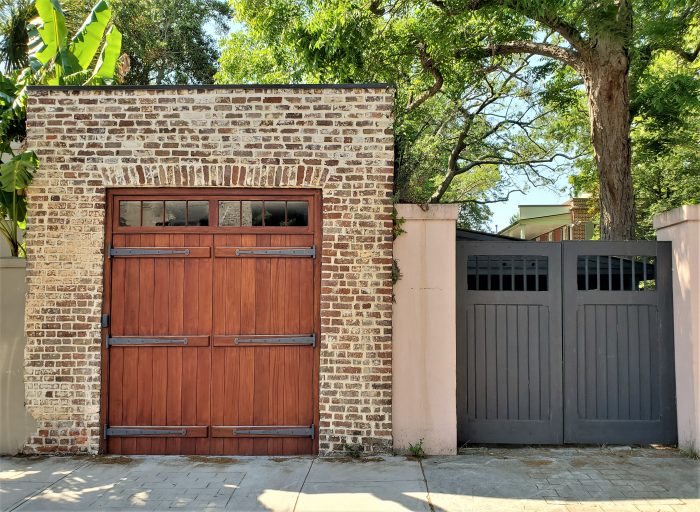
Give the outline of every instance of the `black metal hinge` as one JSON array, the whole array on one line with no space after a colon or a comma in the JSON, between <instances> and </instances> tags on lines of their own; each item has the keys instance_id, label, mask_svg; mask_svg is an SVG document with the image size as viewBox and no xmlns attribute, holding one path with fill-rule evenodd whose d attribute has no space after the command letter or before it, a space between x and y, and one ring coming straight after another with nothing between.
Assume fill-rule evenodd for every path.
<instances>
[{"instance_id":1,"label":"black metal hinge","mask_svg":"<svg viewBox=\"0 0 700 512\"><path fill-rule=\"evenodd\" d=\"M101 317L101 328L105 328L109 327L110 319L110 318L109 314L103 314Z\"/></svg>"},{"instance_id":2,"label":"black metal hinge","mask_svg":"<svg viewBox=\"0 0 700 512\"><path fill-rule=\"evenodd\" d=\"M105 427L104 437L117 436L127 436L131 437L146 436L161 436L165 435L172 436L185 436L188 430L184 428L178 429L153 429L131 428L111 428Z\"/></svg>"},{"instance_id":3,"label":"black metal hinge","mask_svg":"<svg viewBox=\"0 0 700 512\"><path fill-rule=\"evenodd\" d=\"M190 253L189 249L159 249L137 248L115 248L109 247L109 257L122 256L156 255L173 255L178 254L185 255L189 255Z\"/></svg>"},{"instance_id":4,"label":"black metal hinge","mask_svg":"<svg viewBox=\"0 0 700 512\"><path fill-rule=\"evenodd\" d=\"M281 256L305 256L315 258L316 256L316 251L315 246L307 248L293 248L257 249L253 248L249 249L240 248L236 248L235 252L236 256L249 255L258 255Z\"/></svg>"},{"instance_id":5,"label":"black metal hinge","mask_svg":"<svg viewBox=\"0 0 700 512\"><path fill-rule=\"evenodd\" d=\"M307 437L314 438L314 426L312 425L308 427L290 428L235 428L233 434L237 436L254 436L258 435L260 436L283 437Z\"/></svg>"},{"instance_id":6,"label":"black metal hinge","mask_svg":"<svg viewBox=\"0 0 700 512\"><path fill-rule=\"evenodd\" d=\"M107 346L124 345L134 345L157 344L180 345L188 345L188 338L175 339L171 338L147 338L125 337L107 337Z\"/></svg>"},{"instance_id":7,"label":"black metal hinge","mask_svg":"<svg viewBox=\"0 0 700 512\"><path fill-rule=\"evenodd\" d=\"M243 344L259 344L282 345L309 345L315 348L315 334L300 336L291 336L283 337L285 336L273 337L237 337L233 340L236 345Z\"/></svg>"}]
</instances>

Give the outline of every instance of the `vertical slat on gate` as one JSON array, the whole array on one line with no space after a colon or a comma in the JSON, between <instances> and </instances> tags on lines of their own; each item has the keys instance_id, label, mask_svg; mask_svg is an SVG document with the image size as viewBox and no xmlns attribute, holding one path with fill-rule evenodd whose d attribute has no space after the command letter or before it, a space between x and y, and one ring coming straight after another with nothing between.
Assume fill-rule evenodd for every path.
<instances>
[{"instance_id":1,"label":"vertical slat on gate","mask_svg":"<svg viewBox=\"0 0 700 512\"><path fill-rule=\"evenodd\" d=\"M212 375L211 394L211 425L229 425L224 418L224 411L229 409L227 401L225 384L226 380L226 366L227 348L221 347L215 347L212 342L211 353L211 371ZM227 311L226 302L227 289L226 285L227 279L226 266L230 258L217 258L213 261L212 280L213 291L212 318L212 335L226 334L226 317ZM211 438L211 454L228 454L225 444L228 439ZM213 253L218 246L225 245L224 241L225 235L216 234L213 238Z\"/></svg>"},{"instance_id":2,"label":"vertical slat on gate","mask_svg":"<svg viewBox=\"0 0 700 512\"><path fill-rule=\"evenodd\" d=\"M528 306L524 305L518 305L518 342L519 352L518 357L519 379L518 383L519 393L519 419L524 420L529 418L529 408L528 385L529 374L528 355L528 345L527 343L529 331L528 322Z\"/></svg>"},{"instance_id":3,"label":"vertical slat on gate","mask_svg":"<svg viewBox=\"0 0 700 512\"><path fill-rule=\"evenodd\" d=\"M154 291L155 279L153 258L138 258L139 268L139 278L138 287L140 291L138 329L135 333L140 336L148 336L153 334ZM138 353L138 370L137 374L138 380L137 425L150 425L152 421L151 413L153 398L153 347L142 347L136 349ZM151 453L152 440L148 438L137 438L136 443L137 453ZM154 235L142 234L138 243L141 247L150 247L154 245Z\"/></svg>"},{"instance_id":4,"label":"vertical slat on gate","mask_svg":"<svg viewBox=\"0 0 700 512\"><path fill-rule=\"evenodd\" d=\"M640 312L639 319L640 325L639 329L640 341L640 396L641 400L640 407L641 419L646 420L651 419L650 400L651 396L650 355L650 345L649 326L650 306L640 306Z\"/></svg>"},{"instance_id":5,"label":"vertical slat on gate","mask_svg":"<svg viewBox=\"0 0 700 512\"><path fill-rule=\"evenodd\" d=\"M630 398L629 393L629 365L630 361L628 323L628 312L626 306L617 306L617 314L618 322L617 326L619 349L619 373L618 382L619 386L618 407L618 418L626 420L630 420L629 407Z\"/></svg>"},{"instance_id":6,"label":"vertical slat on gate","mask_svg":"<svg viewBox=\"0 0 700 512\"><path fill-rule=\"evenodd\" d=\"M607 378L607 347L606 330L607 326L606 309L606 305L596 305L596 325L595 334L596 338L597 390L596 398L597 406L597 419L603 419L607 418L607 391L608 387Z\"/></svg>"},{"instance_id":7,"label":"vertical slat on gate","mask_svg":"<svg viewBox=\"0 0 700 512\"><path fill-rule=\"evenodd\" d=\"M507 343L508 357L507 371L508 387L508 417L511 419L518 419L518 390L519 370L518 365L518 343L517 306L509 304L506 308Z\"/></svg>"},{"instance_id":8,"label":"vertical slat on gate","mask_svg":"<svg viewBox=\"0 0 700 512\"><path fill-rule=\"evenodd\" d=\"M271 414L271 425L284 425L284 347L277 347L270 353L271 381L271 389L269 406ZM272 258L270 266L270 284L273 291L271 298L271 332L286 334L284 322L284 305L286 297L284 293L284 269L285 263L284 258ZM270 453L284 454L283 439L272 439L268 442ZM271 246L282 246L286 244L285 236L279 235L271 235Z\"/></svg>"},{"instance_id":9,"label":"vertical slat on gate","mask_svg":"<svg viewBox=\"0 0 700 512\"><path fill-rule=\"evenodd\" d=\"M540 380L539 355L539 343L540 339L538 306L530 305L528 308L528 327L529 377L529 395L530 407L529 418L534 419L539 419L540 411L540 391L539 384Z\"/></svg>"},{"instance_id":10,"label":"vertical slat on gate","mask_svg":"<svg viewBox=\"0 0 700 512\"><path fill-rule=\"evenodd\" d=\"M196 334L212 335L212 324L213 270L211 258L196 258L198 303ZM212 376L211 372L212 360L212 349L211 345L207 347L200 347L196 349L198 353L197 402L196 425L211 425L211 398ZM196 454L209 454L211 447L210 438L197 438L196 443ZM198 238L198 245L211 247L213 243L212 235L201 234Z\"/></svg>"},{"instance_id":11,"label":"vertical slat on gate","mask_svg":"<svg viewBox=\"0 0 700 512\"><path fill-rule=\"evenodd\" d=\"M577 337L576 341L577 351L576 377L577 387L577 411L579 417L585 417L586 411L586 345L585 316L585 308L579 306L576 311L577 333ZM588 282L587 276L585 281Z\"/></svg>"},{"instance_id":12,"label":"vertical slat on gate","mask_svg":"<svg viewBox=\"0 0 700 512\"><path fill-rule=\"evenodd\" d=\"M628 310L629 326L630 374L629 379L630 383L629 387L630 391L630 419L636 420L641 419L640 398L641 397L640 390L641 385L640 374L640 344L639 321L639 312L640 306L634 305L625 306Z\"/></svg>"},{"instance_id":13,"label":"vertical slat on gate","mask_svg":"<svg viewBox=\"0 0 700 512\"><path fill-rule=\"evenodd\" d=\"M167 411L168 425L183 425L183 365L184 347L168 347L168 398ZM184 297L185 281L185 262L183 258L173 258L169 260L169 316L168 320L169 332L175 334L180 334L184 333L183 316L185 301ZM166 453L171 454L181 454L182 440L178 438L166 438ZM184 247L184 235L174 233L170 238L169 247Z\"/></svg>"},{"instance_id":14,"label":"vertical slat on gate","mask_svg":"<svg viewBox=\"0 0 700 512\"><path fill-rule=\"evenodd\" d=\"M585 314L586 346L585 350L586 354L586 417L595 418L598 413L598 407L597 400L599 383L597 378L598 372L597 360L598 348L598 341L596 335L596 326L597 322L596 315L596 307L592 305L583 306Z\"/></svg>"},{"instance_id":15,"label":"vertical slat on gate","mask_svg":"<svg viewBox=\"0 0 700 512\"><path fill-rule=\"evenodd\" d=\"M240 351L239 360L239 369L240 375L238 400L240 404L238 425L254 425L255 376L256 354L256 348L250 347L240 347L235 350ZM241 334L255 334L255 323L256 315L255 311L256 299L255 258L241 258L239 267L241 287L240 314ZM239 447L242 454L251 455L255 453L254 439L239 439ZM247 247L256 245L258 238L254 235L241 235L241 246Z\"/></svg>"},{"instance_id":16,"label":"vertical slat on gate","mask_svg":"<svg viewBox=\"0 0 700 512\"><path fill-rule=\"evenodd\" d=\"M301 388L298 374L302 356L297 347L288 347L285 351L286 374L285 379L285 387L289 389L289 394L285 395L285 400L293 408L294 424L299 424L301 420L300 401ZM287 261L286 280L286 287L289 299L286 305L286 324L291 332L300 332L300 313L299 294L301 283L301 278L297 262L291 259ZM291 438L284 441L285 448L291 450L291 453L300 453L301 443L299 439Z\"/></svg>"},{"instance_id":17,"label":"vertical slat on gate","mask_svg":"<svg viewBox=\"0 0 700 512\"><path fill-rule=\"evenodd\" d=\"M606 359L607 369L607 418L613 420L618 418L618 375L619 371L618 364L618 356L617 315L617 310L616 306L605 306L606 312L606 349L607 355Z\"/></svg>"},{"instance_id":18,"label":"vertical slat on gate","mask_svg":"<svg viewBox=\"0 0 700 512\"><path fill-rule=\"evenodd\" d=\"M130 347L124 349L124 375L123 404L124 408L123 419L125 425L137 425L138 387L138 348ZM126 269L125 274L125 306L124 329L125 334L137 333L139 318L139 273L140 267L138 259L130 259L125 262ZM122 443L123 452L127 454L135 454L137 447L136 439L123 438ZM140 235L127 235L124 241L129 245L138 245L140 241Z\"/></svg>"},{"instance_id":19,"label":"vertical slat on gate","mask_svg":"<svg viewBox=\"0 0 700 512\"><path fill-rule=\"evenodd\" d=\"M655 420L659 418L660 398L660 383L659 379L660 357L661 357L659 344L658 327L659 323L657 307L649 306L648 326L650 349L650 395L649 399L650 405L650 419Z\"/></svg>"},{"instance_id":20,"label":"vertical slat on gate","mask_svg":"<svg viewBox=\"0 0 700 512\"><path fill-rule=\"evenodd\" d=\"M167 367L168 359L168 348L162 348L153 351L153 390L152 419L154 425L167 425L167 392L169 384ZM154 296L153 331L158 335L171 334L168 329L169 260L154 258ZM166 454L166 439L160 439L152 439L151 447L154 454ZM158 247L167 247L169 243L169 234L157 234L154 239L154 245Z\"/></svg>"},{"instance_id":21,"label":"vertical slat on gate","mask_svg":"<svg viewBox=\"0 0 700 512\"><path fill-rule=\"evenodd\" d=\"M269 410L269 405L271 390L270 384L271 374L270 367L271 347L260 347L255 349L255 364L253 417L254 425L270 425ZM255 334L271 333L271 296L270 269L271 265L270 258L255 259L255 287L256 291L255 314ZM254 439L254 455L265 455L269 454L268 439ZM270 246L270 235L259 235L256 242L257 246Z\"/></svg>"},{"instance_id":22,"label":"vertical slat on gate","mask_svg":"<svg viewBox=\"0 0 700 512\"><path fill-rule=\"evenodd\" d=\"M485 325L486 329L485 334L486 368L486 396L487 406L486 417L489 419L497 419L497 372L496 349L496 316L495 314L496 306L488 304L485 308Z\"/></svg>"},{"instance_id":23,"label":"vertical slat on gate","mask_svg":"<svg viewBox=\"0 0 700 512\"><path fill-rule=\"evenodd\" d=\"M198 368L199 349L183 347L182 408L182 420L184 425L197 425ZM198 258L184 258L184 271L182 295L183 326L196 332L199 330L199 287ZM183 438L181 442L181 449L183 454L196 454L197 444L197 438ZM196 246L199 242L199 235L184 235L181 246Z\"/></svg>"},{"instance_id":24,"label":"vertical slat on gate","mask_svg":"<svg viewBox=\"0 0 700 512\"><path fill-rule=\"evenodd\" d=\"M476 355L476 344L479 338L476 334L476 328L475 307L470 305L465 308L467 317L466 323L467 341L467 402L468 418L477 418L476 404L479 399L477 396Z\"/></svg>"},{"instance_id":25,"label":"vertical slat on gate","mask_svg":"<svg viewBox=\"0 0 700 512\"><path fill-rule=\"evenodd\" d=\"M300 389L299 405L301 425L312 425L314 418L313 410L314 406L313 393L313 364L314 350L308 347L295 347L300 353L299 375ZM314 307L313 293L314 283L313 260L307 258L296 260L301 269L299 295L300 309L299 313L300 325L300 332L309 333L314 331L313 311ZM292 244L299 246L313 246L313 239L308 236L295 235L289 237ZM310 453L312 449L312 440L308 438L300 438L298 442L300 453Z\"/></svg>"},{"instance_id":26,"label":"vertical slat on gate","mask_svg":"<svg viewBox=\"0 0 700 512\"><path fill-rule=\"evenodd\" d=\"M507 376L508 372L507 345L507 326L506 305L496 305L496 361L497 383L497 417L500 419L508 419L508 383Z\"/></svg>"},{"instance_id":27,"label":"vertical slat on gate","mask_svg":"<svg viewBox=\"0 0 700 512\"><path fill-rule=\"evenodd\" d=\"M485 306L481 305L474 306L475 318L475 329L476 337L475 356L476 366L475 370L476 380L476 418L482 419L486 419L487 401L486 378L486 345L487 341L485 320L486 316Z\"/></svg>"},{"instance_id":28,"label":"vertical slat on gate","mask_svg":"<svg viewBox=\"0 0 700 512\"><path fill-rule=\"evenodd\" d=\"M540 394L540 405L539 418L545 420L550 418L551 405L550 400L550 389L551 385L550 376L550 350L549 307L543 306L538 306L540 331L539 342L540 352L539 370L540 376L539 380Z\"/></svg>"},{"instance_id":29,"label":"vertical slat on gate","mask_svg":"<svg viewBox=\"0 0 700 512\"><path fill-rule=\"evenodd\" d=\"M109 425L123 425L123 400L122 396L123 390L124 349L120 347L110 350L109 385ZM115 259L112 263L112 280L111 291L112 295L111 306L111 332L117 335L124 334L125 279L125 260ZM108 448L110 453L118 454L122 453L122 438L108 438ZM115 235L112 242L116 246L124 246L123 235Z\"/></svg>"}]
</instances>

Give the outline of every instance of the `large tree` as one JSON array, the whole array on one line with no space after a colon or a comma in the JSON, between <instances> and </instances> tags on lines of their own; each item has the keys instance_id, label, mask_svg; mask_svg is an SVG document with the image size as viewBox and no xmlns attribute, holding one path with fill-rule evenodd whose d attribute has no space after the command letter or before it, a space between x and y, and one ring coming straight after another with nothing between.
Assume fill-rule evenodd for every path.
<instances>
[{"instance_id":1,"label":"large tree","mask_svg":"<svg viewBox=\"0 0 700 512\"><path fill-rule=\"evenodd\" d=\"M636 58L635 67L640 68L655 51L672 51L689 61L695 61L700 50L696 29L700 10L700 4L693 0L599 0L595 2L588 0L431 0L444 16L467 18L476 13L496 27L487 36L475 37L465 33L463 48L456 52L455 58L492 58L514 54L536 55L562 63L575 71L581 78L585 86L590 124L590 133L600 185L601 237L605 239L634 239L635 214L631 168L630 117L630 70L632 58ZM383 17L401 4L374 0L370 9Z\"/></svg>"},{"instance_id":2,"label":"large tree","mask_svg":"<svg viewBox=\"0 0 700 512\"><path fill-rule=\"evenodd\" d=\"M536 186L554 186L557 178L569 164L570 152L557 152L557 141L546 141L538 135L553 121L554 112L539 99L545 94L542 77L551 71L540 65L531 65L528 58L514 57L492 65L466 59L456 61L449 55L439 53L463 29L456 23L445 23L434 6L413 10L410 16L389 19L375 15L364 5L347 2L307 2L300 0L241 0L233 2L237 30L231 33L225 42L217 78L220 83L355 82L390 82L397 86L395 117L396 148L395 191L397 200L411 202L455 202L463 204L461 223L468 227L485 228L491 203L506 200L509 195Z\"/></svg>"},{"instance_id":3,"label":"large tree","mask_svg":"<svg viewBox=\"0 0 700 512\"><path fill-rule=\"evenodd\" d=\"M533 56L531 67L549 71L549 76L562 74L566 68L577 78L569 84L575 89L577 79L582 84L587 105L590 137L600 185L601 234L603 239L629 239L634 237L635 214L631 167L630 129L632 116L630 96L636 93L636 81L658 52L672 52L687 62L696 61L699 52L698 24L700 5L696 0L488 0L385 0L302 2L291 0L237 0L233 6L256 38L252 48L260 57L274 63L288 56L278 43L286 38L296 38L294 74L310 61L320 76L343 74L356 79L358 70L382 67L382 59L392 62L396 56L422 72L421 80L412 81L414 98L424 101L443 92L449 76L459 79L454 69L465 69L476 63L487 69L495 66L508 67L514 57ZM374 35L377 26L366 16L367 11L373 14L381 27L404 41L388 48L366 48L382 41ZM304 25L294 21L301 16L308 20ZM256 36L265 33L263 46ZM374 60L367 60L368 54L374 54Z\"/></svg>"}]
</instances>

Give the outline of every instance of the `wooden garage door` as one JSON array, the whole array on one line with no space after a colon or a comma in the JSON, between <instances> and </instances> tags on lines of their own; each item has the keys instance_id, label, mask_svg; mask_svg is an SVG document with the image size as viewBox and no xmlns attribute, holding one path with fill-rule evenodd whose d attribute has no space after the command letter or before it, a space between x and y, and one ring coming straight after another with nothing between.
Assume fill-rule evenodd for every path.
<instances>
[{"instance_id":1,"label":"wooden garage door","mask_svg":"<svg viewBox=\"0 0 700 512\"><path fill-rule=\"evenodd\" d=\"M317 428L319 268L315 252L319 244L318 196L314 193L292 191L283 195L246 191L225 195L209 192L155 191L120 191L110 197L111 215L106 270L105 336L103 383L103 420L106 452L125 454L315 454Z\"/></svg>"}]
</instances>

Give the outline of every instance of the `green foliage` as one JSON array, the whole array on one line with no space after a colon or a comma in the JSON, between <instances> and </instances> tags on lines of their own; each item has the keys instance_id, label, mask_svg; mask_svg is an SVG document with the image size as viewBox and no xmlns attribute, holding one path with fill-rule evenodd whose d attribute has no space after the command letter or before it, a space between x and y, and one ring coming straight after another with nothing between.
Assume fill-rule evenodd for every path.
<instances>
[{"instance_id":1,"label":"green foliage","mask_svg":"<svg viewBox=\"0 0 700 512\"><path fill-rule=\"evenodd\" d=\"M548 123L549 114L538 107L537 99L542 92L541 83L527 83L521 59L485 70L482 63L453 57L463 46L465 37L487 37L490 27L481 18L440 16L438 9L429 3L396 3L390 15L378 16L370 11L370 1L236 0L232 2L235 25L241 27L226 39L216 79L219 83L352 82L388 82L396 85L395 133L396 145L395 190L401 202L425 203L438 201L463 203L460 226L482 228L491 214L486 203L504 196L524 180L534 186L551 184L567 165L565 159L545 163L556 146L541 139L538 134ZM421 97L434 83L435 75L423 65L427 58L442 75L441 91L424 101ZM450 157L459 142L460 147L452 164ZM450 165L456 170L454 177L449 175ZM447 178L450 184L442 191L442 185Z\"/></svg>"},{"instance_id":2,"label":"green foliage","mask_svg":"<svg viewBox=\"0 0 700 512\"><path fill-rule=\"evenodd\" d=\"M11 41L19 47L12 54L22 51L26 52L24 59L5 57L7 67L0 79L0 152L5 160L0 165L0 233L9 244L13 256L20 256L24 250L18 235L19 229L24 228L27 213L26 192L38 167L38 160L33 151L24 147L26 132L26 86L34 84L65 85L91 85L110 84L114 82L117 63L121 49L121 35L115 26L108 27L111 17L110 7L105 0L99 0L73 38L69 39L68 25L61 4L56 0L36 0L35 7L38 18L35 25L28 25L26 38L4 33L3 42ZM18 8L8 10L19 18L6 24L13 27L19 23L26 23L28 14L32 13L21 2ZM10 69L18 63L25 63L29 66L21 69Z\"/></svg>"},{"instance_id":3,"label":"green foliage","mask_svg":"<svg viewBox=\"0 0 700 512\"><path fill-rule=\"evenodd\" d=\"M205 28L225 32L230 14L230 8L225 0L110 0L114 24L123 32L123 52L129 56L129 68L122 80L124 84L138 85L151 84L212 84L219 56L217 41ZM85 6L92 0L83 0Z\"/></svg>"},{"instance_id":4,"label":"green foliage","mask_svg":"<svg viewBox=\"0 0 700 512\"><path fill-rule=\"evenodd\" d=\"M409 443L409 451L414 458L419 459L425 458L426 454L423 447L423 443L424 439L422 438L417 441L417 442L413 444Z\"/></svg>"},{"instance_id":5,"label":"green foliage","mask_svg":"<svg viewBox=\"0 0 700 512\"><path fill-rule=\"evenodd\" d=\"M28 39L27 25L36 15L36 9L32 0L0 0L0 63L7 74L27 66Z\"/></svg>"},{"instance_id":6,"label":"green foliage","mask_svg":"<svg viewBox=\"0 0 700 512\"><path fill-rule=\"evenodd\" d=\"M90 67L105 35L105 31L112 15L111 10L106 0L99 0L75 36L69 41L65 15L58 0L36 0L36 7L41 22L35 27L30 27L30 34L34 36L29 45L30 50L29 61L32 68L37 70L36 82L51 85L91 85L110 84L114 82L117 58L121 51L121 35L117 28L112 25L108 33L98 59L100 65L92 72Z\"/></svg>"}]
</instances>

